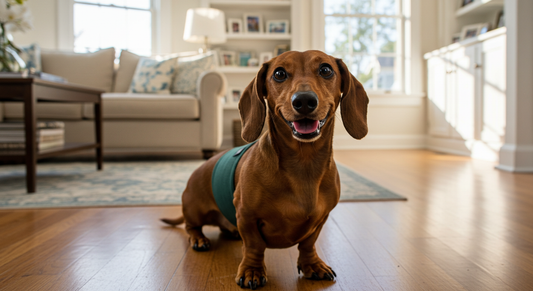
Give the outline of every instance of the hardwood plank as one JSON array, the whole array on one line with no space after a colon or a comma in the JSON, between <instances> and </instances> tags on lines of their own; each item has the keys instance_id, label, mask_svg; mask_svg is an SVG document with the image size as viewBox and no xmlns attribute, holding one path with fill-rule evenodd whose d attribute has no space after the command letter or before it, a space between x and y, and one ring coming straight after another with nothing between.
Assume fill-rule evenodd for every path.
<instances>
[{"instance_id":1,"label":"hardwood plank","mask_svg":"<svg viewBox=\"0 0 533 291\"><path fill-rule=\"evenodd\" d=\"M338 276L334 282L307 280L297 274L296 263L298 253L297 248L266 250L265 258L270 282L263 290L533 290L533 210L533 180L531 175L505 173L494 170L493 164L468 158L415 150L401 151L366 151L335 151L336 159L361 175L409 199L405 202L385 202L341 203L331 214L316 244L318 255L336 270ZM81 289L130 290L242 290L233 282L241 256L241 241L232 241L221 237L218 228L206 227L205 232L212 242L212 251L202 253L191 251L183 226L169 228L157 220L161 217L175 217L181 213L181 207L126 207L116 208L14 210L0 209L0 290L77 290Z\"/></svg>"}]
</instances>

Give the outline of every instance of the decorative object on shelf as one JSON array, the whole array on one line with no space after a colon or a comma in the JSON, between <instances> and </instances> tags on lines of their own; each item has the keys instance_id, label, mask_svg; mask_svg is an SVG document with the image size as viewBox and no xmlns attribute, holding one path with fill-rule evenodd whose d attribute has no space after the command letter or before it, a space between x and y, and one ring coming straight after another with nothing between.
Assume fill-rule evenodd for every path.
<instances>
[{"instance_id":1,"label":"decorative object on shelf","mask_svg":"<svg viewBox=\"0 0 533 291\"><path fill-rule=\"evenodd\" d=\"M219 53L220 65L223 66L235 66L236 64L236 52L230 51L220 51Z\"/></svg>"},{"instance_id":2,"label":"decorative object on shelf","mask_svg":"<svg viewBox=\"0 0 533 291\"><path fill-rule=\"evenodd\" d=\"M479 24L475 24L464 26L461 32L461 40L463 40L475 37L479 35L488 31L490 27L490 23L477 23Z\"/></svg>"},{"instance_id":3,"label":"decorative object on shelf","mask_svg":"<svg viewBox=\"0 0 533 291\"><path fill-rule=\"evenodd\" d=\"M274 56L278 56L285 52L290 50L290 46L286 44L285 44L276 45L276 46L274 50Z\"/></svg>"},{"instance_id":4,"label":"decorative object on shelf","mask_svg":"<svg viewBox=\"0 0 533 291\"><path fill-rule=\"evenodd\" d=\"M187 10L185 27L183 37L185 41L193 43L202 43L205 45L199 52L207 52L210 44L226 43L225 20L224 12L218 9L210 8L195 8Z\"/></svg>"},{"instance_id":5,"label":"decorative object on shelf","mask_svg":"<svg viewBox=\"0 0 533 291\"><path fill-rule=\"evenodd\" d=\"M248 66L251 67L257 67L259 64L259 60L256 58L252 58L248 59Z\"/></svg>"},{"instance_id":6,"label":"decorative object on shelf","mask_svg":"<svg viewBox=\"0 0 533 291\"><path fill-rule=\"evenodd\" d=\"M259 61L261 64L266 62L273 58L273 56L272 52L264 52L260 53Z\"/></svg>"},{"instance_id":7,"label":"decorative object on shelf","mask_svg":"<svg viewBox=\"0 0 533 291\"><path fill-rule=\"evenodd\" d=\"M245 13L247 14L244 14L244 32L247 33L262 33L263 31L263 25L262 16L258 14L249 13Z\"/></svg>"},{"instance_id":8,"label":"decorative object on shelf","mask_svg":"<svg viewBox=\"0 0 533 291\"><path fill-rule=\"evenodd\" d=\"M475 1L473 0L461 0L462 4L462 6L465 6Z\"/></svg>"},{"instance_id":9,"label":"decorative object on shelf","mask_svg":"<svg viewBox=\"0 0 533 291\"><path fill-rule=\"evenodd\" d=\"M241 34L243 31L243 26L242 19L232 18L227 19L228 34Z\"/></svg>"},{"instance_id":10,"label":"decorative object on shelf","mask_svg":"<svg viewBox=\"0 0 533 291\"><path fill-rule=\"evenodd\" d=\"M495 28L500 28L505 26L505 17L504 10L502 10L498 13L495 24Z\"/></svg>"},{"instance_id":11,"label":"decorative object on shelf","mask_svg":"<svg viewBox=\"0 0 533 291\"><path fill-rule=\"evenodd\" d=\"M459 33L455 33L454 35L453 33L452 39L452 43L456 43L461 41L461 35L463 34Z\"/></svg>"},{"instance_id":12,"label":"decorative object on shelf","mask_svg":"<svg viewBox=\"0 0 533 291\"><path fill-rule=\"evenodd\" d=\"M270 20L266 22L266 33L271 34L288 34L289 32L289 21L287 20Z\"/></svg>"},{"instance_id":13,"label":"decorative object on shelf","mask_svg":"<svg viewBox=\"0 0 533 291\"><path fill-rule=\"evenodd\" d=\"M0 0L0 71L5 72L17 72L22 71L25 67L25 63L19 56L20 49L13 44L9 33L20 31L25 31L32 28L31 15L29 10L24 3L24 0Z\"/></svg>"},{"instance_id":14,"label":"decorative object on shelf","mask_svg":"<svg viewBox=\"0 0 533 291\"><path fill-rule=\"evenodd\" d=\"M252 58L252 52L251 52L247 51L249 52L239 52L239 66L248 66L248 60Z\"/></svg>"}]
</instances>

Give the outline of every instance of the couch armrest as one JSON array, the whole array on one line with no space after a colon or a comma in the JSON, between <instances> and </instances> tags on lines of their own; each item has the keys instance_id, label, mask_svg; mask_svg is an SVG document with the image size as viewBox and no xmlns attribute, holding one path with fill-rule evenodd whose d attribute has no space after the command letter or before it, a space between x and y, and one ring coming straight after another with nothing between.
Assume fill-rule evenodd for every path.
<instances>
[{"instance_id":1,"label":"couch armrest","mask_svg":"<svg viewBox=\"0 0 533 291\"><path fill-rule=\"evenodd\" d=\"M216 150L220 148L223 136L223 102L222 97L225 96L227 83L225 76L221 73L216 71L207 71L202 73L199 77L197 85L197 95L200 101L201 141L201 146L203 150Z\"/></svg>"}]
</instances>

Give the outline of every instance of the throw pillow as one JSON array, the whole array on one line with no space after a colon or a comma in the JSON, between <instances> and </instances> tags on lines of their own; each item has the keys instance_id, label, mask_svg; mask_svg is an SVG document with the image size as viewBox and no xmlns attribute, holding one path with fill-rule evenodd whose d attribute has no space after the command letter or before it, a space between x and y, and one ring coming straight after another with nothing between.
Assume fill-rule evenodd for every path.
<instances>
[{"instance_id":1,"label":"throw pillow","mask_svg":"<svg viewBox=\"0 0 533 291\"><path fill-rule=\"evenodd\" d=\"M178 58L178 67L176 75L171 87L172 93L197 95L197 82L200 74L206 71L215 69L217 65L216 53L212 51L206 53L193 56L182 57Z\"/></svg>"},{"instance_id":2,"label":"throw pillow","mask_svg":"<svg viewBox=\"0 0 533 291\"><path fill-rule=\"evenodd\" d=\"M176 58L169 59L161 61L143 57L139 61L130 86L130 92L135 93L147 93L170 94L170 84L175 74L177 62Z\"/></svg>"},{"instance_id":3,"label":"throw pillow","mask_svg":"<svg viewBox=\"0 0 533 291\"><path fill-rule=\"evenodd\" d=\"M26 65L26 69L30 70L31 73L37 72L41 72L42 70L41 57L41 52L40 48L38 44L32 44L32 45L24 47L20 47L20 50L19 55L25 63Z\"/></svg>"},{"instance_id":4,"label":"throw pillow","mask_svg":"<svg viewBox=\"0 0 533 291\"><path fill-rule=\"evenodd\" d=\"M115 75L115 80L113 92L126 92L129 90L139 59L142 57L126 50L122 50L120 56L119 67Z\"/></svg>"}]
</instances>

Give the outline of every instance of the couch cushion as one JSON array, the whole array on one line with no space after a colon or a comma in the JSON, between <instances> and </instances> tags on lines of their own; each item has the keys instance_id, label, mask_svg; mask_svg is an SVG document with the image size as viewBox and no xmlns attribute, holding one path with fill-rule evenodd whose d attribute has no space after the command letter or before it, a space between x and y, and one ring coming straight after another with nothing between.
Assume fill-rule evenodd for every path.
<instances>
[{"instance_id":1,"label":"couch cushion","mask_svg":"<svg viewBox=\"0 0 533 291\"><path fill-rule=\"evenodd\" d=\"M76 103L72 104L46 103L38 103L36 106L36 115L38 119L48 119L71 120L78 120L82 119L82 108L83 104ZM11 119L21 119L24 117L23 108L23 102L4 102L4 118Z\"/></svg>"},{"instance_id":2,"label":"couch cushion","mask_svg":"<svg viewBox=\"0 0 533 291\"><path fill-rule=\"evenodd\" d=\"M109 48L103 49L93 53L78 53L51 51L41 51L42 70L44 72L60 76L65 78L70 82L100 89L110 93L112 89L114 69L115 48Z\"/></svg>"},{"instance_id":3,"label":"couch cushion","mask_svg":"<svg viewBox=\"0 0 533 291\"><path fill-rule=\"evenodd\" d=\"M185 120L198 119L200 115L199 112L199 101L194 95L178 95L174 94L170 95L156 94L122 93L106 93L102 95L103 119L132 119L136 120L143 119L174 119ZM85 118L94 118L94 112L92 104L85 104L83 114Z\"/></svg>"},{"instance_id":4,"label":"couch cushion","mask_svg":"<svg viewBox=\"0 0 533 291\"><path fill-rule=\"evenodd\" d=\"M113 92L126 92L129 90L131 82L133 78L138 62L141 57L137 55L126 50L122 50L121 52L119 66L118 70L116 72Z\"/></svg>"}]
</instances>

